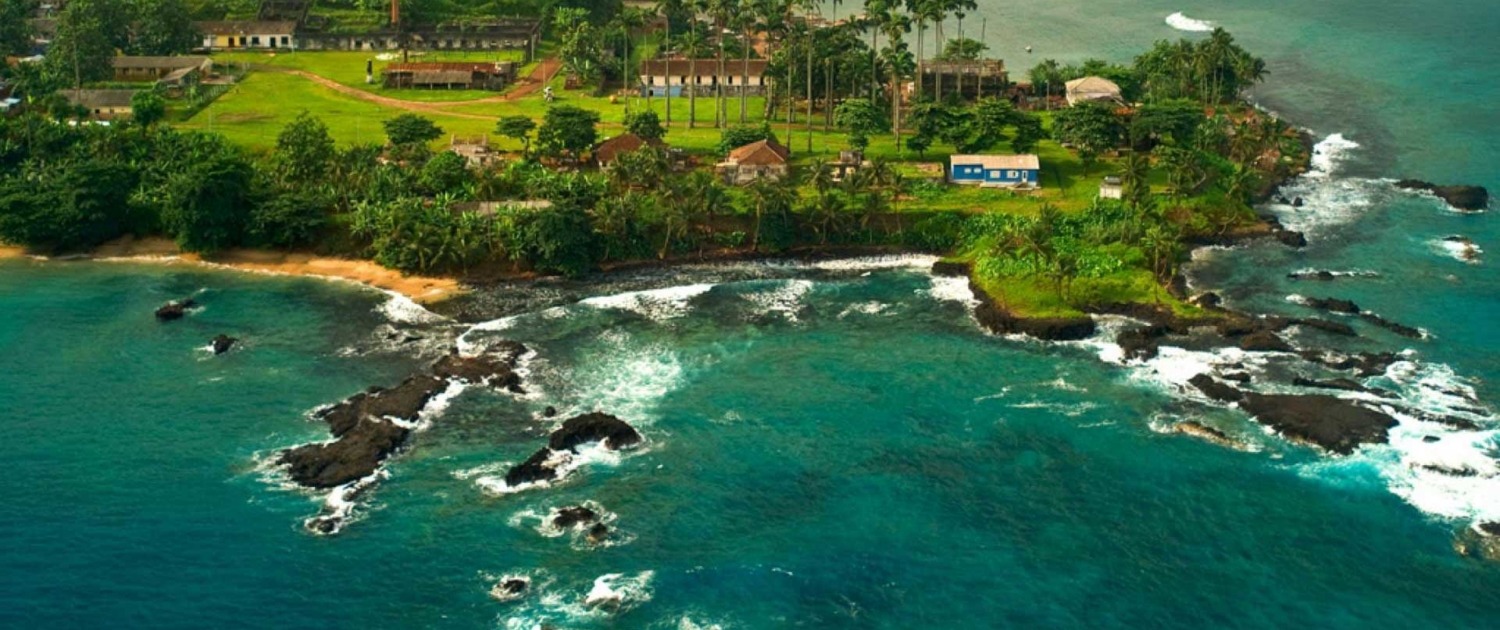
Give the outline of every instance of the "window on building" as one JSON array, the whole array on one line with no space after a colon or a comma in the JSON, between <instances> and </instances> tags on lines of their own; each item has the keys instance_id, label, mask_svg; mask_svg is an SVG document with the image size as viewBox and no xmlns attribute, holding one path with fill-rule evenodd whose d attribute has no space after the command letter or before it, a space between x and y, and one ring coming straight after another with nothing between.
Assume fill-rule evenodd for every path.
<instances>
[{"instance_id":1,"label":"window on building","mask_svg":"<svg viewBox=\"0 0 1500 630\"><path fill-rule=\"evenodd\" d=\"M289 36L282 36L281 38L281 42L283 46L289 45Z\"/></svg>"},{"instance_id":2,"label":"window on building","mask_svg":"<svg viewBox=\"0 0 1500 630\"><path fill-rule=\"evenodd\" d=\"M257 46L259 46L261 42L260 41L260 37L258 36L254 36L252 37L251 38L251 44Z\"/></svg>"}]
</instances>

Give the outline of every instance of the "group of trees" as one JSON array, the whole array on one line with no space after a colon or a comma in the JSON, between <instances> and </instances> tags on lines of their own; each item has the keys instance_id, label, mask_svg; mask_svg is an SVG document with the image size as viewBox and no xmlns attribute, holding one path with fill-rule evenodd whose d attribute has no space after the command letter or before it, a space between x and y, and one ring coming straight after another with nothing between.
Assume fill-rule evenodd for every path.
<instances>
[{"instance_id":1,"label":"group of trees","mask_svg":"<svg viewBox=\"0 0 1500 630\"><path fill-rule=\"evenodd\" d=\"M186 53L201 43L201 37L193 25L184 0L70 0L56 17L57 32L50 45L46 59L47 76L55 85L76 87L89 82L109 80L113 75L111 58L120 52L143 55L166 55Z\"/></svg>"}]
</instances>

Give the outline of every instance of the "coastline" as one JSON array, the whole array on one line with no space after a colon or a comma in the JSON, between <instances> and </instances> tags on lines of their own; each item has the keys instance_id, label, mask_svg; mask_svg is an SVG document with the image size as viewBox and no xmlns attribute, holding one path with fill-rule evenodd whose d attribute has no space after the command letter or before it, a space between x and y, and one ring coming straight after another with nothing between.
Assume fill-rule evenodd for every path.
<instances>
[{"instance_id":1,"label":"coastline","mask_svg":"<svg viewBox=\"0 0 1500 630\"><path fill-rule=\"evenodd\" d=\"M104 244L85 254L55 259L66 260L123 261L150 263L187 263L208 267L246 272L307 277L354 282L379 290L400 294L422 305L431 305L465 293L467 289L455 278L407 275L381 266L371 261L317 256L308 253L247 249L233 249L206 256L182 252L172 240L156 237L141 238L125 237ZM0 259L33 257L44 261L48 258L30 255L21 247L0 245Z\"/></svg>"}]
</instances>

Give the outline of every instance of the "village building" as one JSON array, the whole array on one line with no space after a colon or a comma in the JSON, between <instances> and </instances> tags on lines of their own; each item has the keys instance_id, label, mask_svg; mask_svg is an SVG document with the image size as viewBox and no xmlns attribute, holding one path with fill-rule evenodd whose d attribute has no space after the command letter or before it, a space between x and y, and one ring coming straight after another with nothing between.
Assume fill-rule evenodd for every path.
<instances>
[{"instance_id":1,"label":"village building","mask_svg":"<svg viewBox=\"0 0 1500 630\"><path fill-rule=\"evenodd\" d=\"M297 21L211 21L195 22L195 26L203 35L202 49L210 51L240 49L275 50L296 48Z\"/></svg>"},{"instance_id":2,"label":"village building","mask_svg":"<svg viewBox=\"0 0 1500 630\"><path fill-rule=\"evenodd\" d=\"M941 89L941 97L956 94L964 100L1001 96L1009 86L1008 73L1002 60L962 60L958 61L924 61L920 70L923 94L939 97L937 90Z\"/></svg>"},{"instance_id":3,"label":"village building","mask_svg":"<svg viewBox=\"0 0 1500 630\"><path fill-rule=\"evenodd\" d=\"M681 96L696 91L698 96L716 93L718 86L722 85L726 94L737 96L743 92L750 95L766 94L769 84L766 76L767 60L724 59L723 75L718 74L718 59L681 59L649 60L641 63L640 78L641 94L655 96Z\"/></svg>"},{"instance_id":4,"label":"village building","mask_svg":"<svg viewBox=\"0 0 1500 630\"><path fill-rule=\"evenodd\" d=\"M1037 155L954 155L950 157L949 181L956 184L978 185L982 187L1003 188L1040 188L1040 163Z\"/></svg>"},{"instance_id":5,"label":"village building","mask_svg":"<svg viewBox=\"0 0 1500 630\"><path fill-rule=\"evenodd\" d=\"M431 88L500 90L513 81L515 72L515 62L414 62L390 64L383 69L384 86L388 88Z\"/></svg>"},{"instance_id":6,"label":"village building","mask_svg":"<svg viewBox=\"0 0 1500 630\"><path fill-rule=\"evenodd\" d=\"M1099 197L1103 199L1112 199L1116 200L1123 199L1124 195L1123 183L1121 178L1117 176L1107 176L1101 182Z\"/></svg>"},{"instance_id":7,"label":"village building","mask_svg":"<svg viewBox=\"0 0 1500 630\"><path fill-rule=\"evenodd\" d=\"M131 101L137 90L121 89L82 89L80 90L65 90L60 92L68 102L87 111L89 118L104 121L114 120L131 117L132 112Z\"/></svg>"},{"instance_id":8,"label":"village building","mask_svg":"<svg viewBox=\"0 0 1500 630\"><path fill-rule=\"evenodd\" d=\"M772 140L763 140L736 148L729 153L725 161L716 165L715 171L725 183L733 185L745 185L761 179L778 180L785 178L789 172L790 151L784 146Z\"/></svg>"},{"instance_id":9,"label":"village building","mask_svg":"<svg viewBox=\"0 0 1500 630\"><path fill-rule=\"evenodd\" d=\"M116 56L111 61L114 71L114 80L118 82L139 82L160 83L168 85L179 85L199 80L212 73L213 65L211 58L204 56Z\"/></svg>"},{"instance_id":10,"label":"village building","mask_svg":"<svg viewBox=\"0 0 1500 630\"><path fill-rule=\"evenodd\" d=\"M450 137L450 151L464 158L470 167L477 168L487 167L495 161L496 157L490 146L488 135L467 138L454 135Z\"/></svg>"},{"instance_id":11,"label":"village building","mask_svg":"<svg viewBox=\"0 0 1500 630\"><path fill-rule=\"evenodd\" d=\"M384 28L354 33L341 32L337 33L324 32L322 23L309 18L297 35L298 48L304 50L350 50L380 51L410 50L491 51L520 50L525 52L523 63L533 59L540 39L540 21L533 19L505 19L482 23L459 23L428 26L405 26L400 30Z\"/></svg>"},{"instance_id":12,"label":"village building","mask_svg":"<svg viewBox=\"0 0 1500 630\"><path fill-rule=\"evenodd\" d=\"M668 147L662 140L655 138L643 138L633 133L628 132L604 141L595 146L592 153L595 161L601 169L607 169L613 166L621 155L639 150L648 146L664 150Z\"/></svg>"},{"instance_id":13,"label":"village building","mask_svg":"<svg viewBox=\"0 0 1500 630\"><path fill-rule=\"evenodd\" d=\"M1123 102L1121 90L1117 84L1105 78L1094 76L1089 76L1066 82L1066 100L1070 106L1087 101Z\"/></svg>"}]
</instances>

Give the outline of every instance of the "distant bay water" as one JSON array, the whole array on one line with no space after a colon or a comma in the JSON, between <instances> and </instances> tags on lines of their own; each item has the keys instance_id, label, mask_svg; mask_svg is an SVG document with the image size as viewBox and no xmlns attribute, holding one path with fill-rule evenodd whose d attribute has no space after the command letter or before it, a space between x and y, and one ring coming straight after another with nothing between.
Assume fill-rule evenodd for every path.
<instances>
[{"instance_id":1,"label":"distant bay water","mask_svg":"<svg viewBox=\"0 0 1500 630\"><path fill-rule=\"evenodd\" d=\"M925 275L921 257L815 267L763 266L731 274L688 270L661 274L652 290L601 284L581 303L517 311L478 326L418 316L381 294L338 283L130 263L0 261L0 457L8 472L0 490L0 627L870 627L1489 628L1500 615L1500 566L1457 556L1450 541L1468 522L1500 516L1500 494L1489 477L1442 483L1413 471L1412 461L1492 461L1495 424L1426 452L1418 435L1335 460L1283 441L1234 413L1185 398L1178 381L1215 356L1172 352L1144 367L1112 364L1108 340L1047 345L984 335L968 316L964 286ZM1408 362L1380 383L1414 400L1441 406L1445 391L1468 391L1490 406L1500 400L1500 281L1492 261L1460 262L1441 243L1456 233L1500 253L1493 215L1457 215L1435 200L1395 190L1385 179L1398 176L1499 187L1500 127L1488 114L1499 86L1500 7L1491 2L1200 2L1100 1L985 4L986 36L1016 70L1029 58L1127 57L1156 39L1202 36L1167 24L1172 14L1223 26L1268 59L1273 75L1254 97L1323 138L1319 172L1287 189L1308 203L1271 209L1313 241L1301 252L1270 245L1199 252L1191 277L1245 309L1303 315L1289 295L1339 296L1430 334L1424 341L1369 334L1368 347L1407 351ZM357 520L336 537L309 536L300 526L323 499L291 488L264 461L277 449L327 437L306 412L374 384L393 384L460 338L467 344L514 337L537 351L527 364L527 397L473 390L456 397L356 509ZM507 493L495 478L532 452L551 425L539 415L550 404L566 414L595 409L620 414L647 437L640 452L587 463L555 486ZM608 546L542 526L551 509L582 502L599 508L617 532ZM1185 417L1222 427L1249 449L1229 450L1166 431ZM182 321L161 325L150 314L162 301L189 296L205 305ZM488 591L507 574L532 578L530 596L499 602ZM1301 268L1358 272L1334 283L1293 282L1284 276ZM202 348L218 332L242 338L241 348L216 358ZM585 607L589 594L618 595L618 611Z\"/></svg>"}]
</instances>

